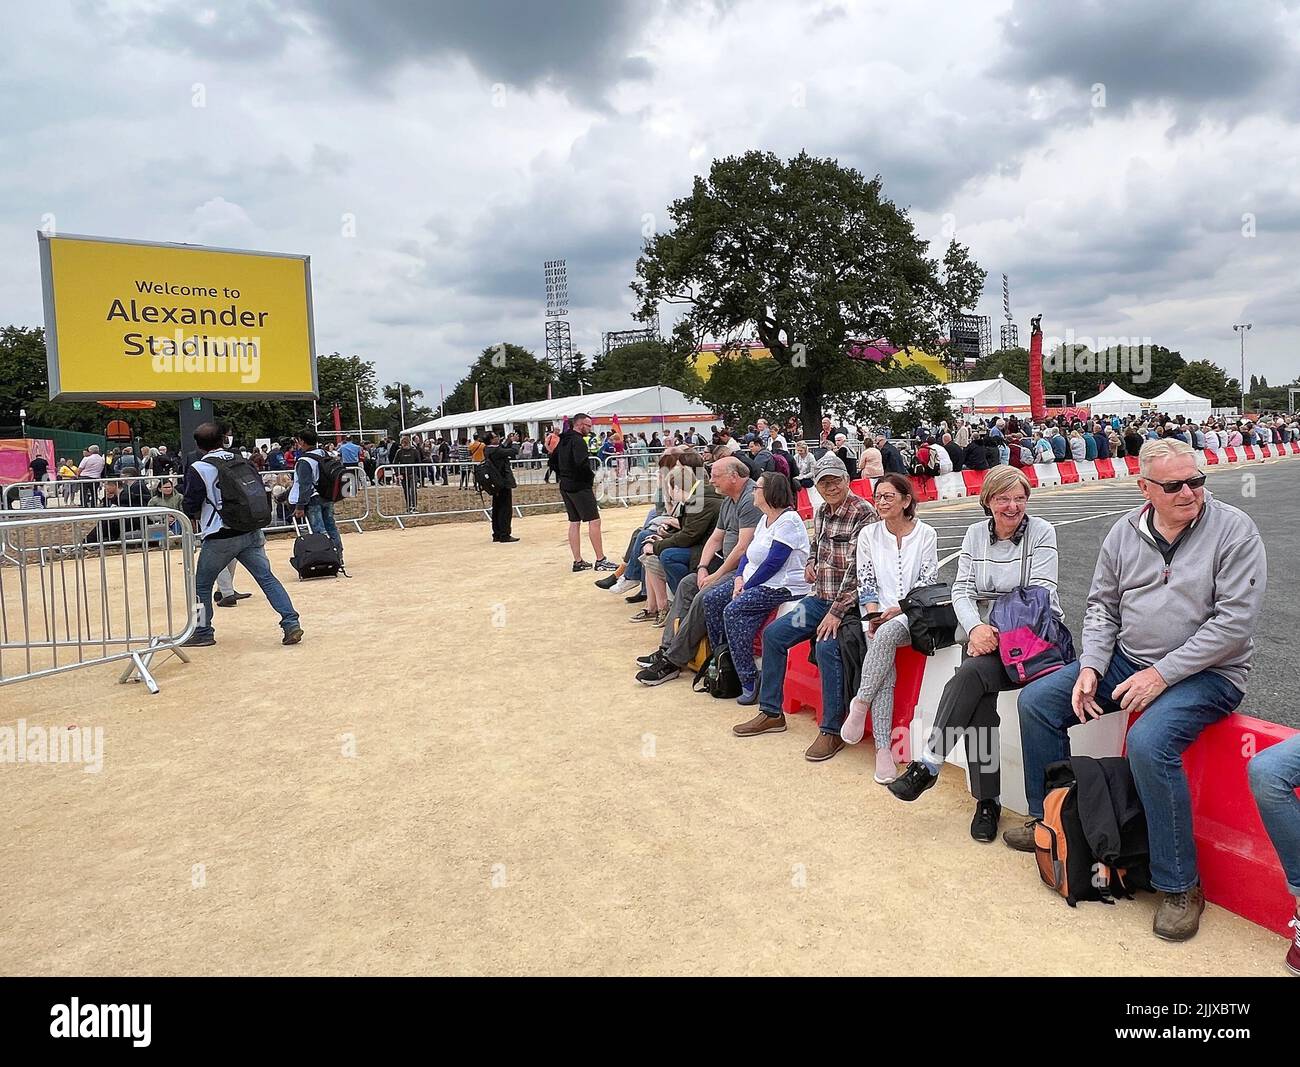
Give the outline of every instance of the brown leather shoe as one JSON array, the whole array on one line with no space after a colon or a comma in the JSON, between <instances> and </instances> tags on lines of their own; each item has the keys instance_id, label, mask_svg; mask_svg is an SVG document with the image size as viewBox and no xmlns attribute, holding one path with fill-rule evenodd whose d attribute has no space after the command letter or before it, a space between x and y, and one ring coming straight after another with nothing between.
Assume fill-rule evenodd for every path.
<instances>
[{"instance_id":1,"label":"brown leather shoe","mask_svg":"<svg viewBox=\"0 0 1300 1067\"><path fill-rule=\"evenodd\" d=\"M1205 904L1204 892L1199 884L1181 893L1165 893L1154 918L1153 929L1156 936L1165 940L1179 942L1188 940L1196 934Z\"/></svg>"},{"instance_id":2,"label":"brown leather shoe","mask_svg":"<svg viewBox=\"0 0 1300 1067\"><path fill-rule=\"evenodd\" d=\"M733 734L740 737L756 736L760 734L775 732L783 732L787 729L784 713L773 716L761 712L746 722L733 727Z\"/></svg>"},{"instance_id":3,"label":"brown leather shoe","mask_svg":"<svg viewBox=\"0 0 1300 1067\"><path fill-rule=\"evenodd\" d=\"M1038 820L1031 820L1021 825L1007 830L1002 835L1004 843L1009 847L1017 851L1031 853L1035 852L1035 834L1034 829Z\"/></svg>"},{"instance_id":4,"label":"brown leather shoe","mask_svg":"<svg viewBox=\"0 0 1300 1067\"><path fill-rule=\"evenodd\" d=\"M819 732L818 737L805 752L805 759L812 762L820 762L830 759L845 746L843 740L837 735Z\"/></svg>"}]
</instances>

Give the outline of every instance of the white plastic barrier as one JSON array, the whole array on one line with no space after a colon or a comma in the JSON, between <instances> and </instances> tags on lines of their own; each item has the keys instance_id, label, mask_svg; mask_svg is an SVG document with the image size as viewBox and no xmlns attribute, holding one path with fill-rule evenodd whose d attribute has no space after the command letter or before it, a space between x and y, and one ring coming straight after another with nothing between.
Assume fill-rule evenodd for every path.
<instances>
[{"instance_id":1,"label":"white plastic barrier","mask_svg":"<svg viewBox=\"0 0 1300 1067\"><path fill-rule=\"evenodd\" d=\"M1099 476L1096 466L1095 461L1086 461L1076 461L1076 467L1079 477L1079 482L1089 482L1098 480Z\"/></svg>"},{"instance_id":2,"label":"white plastic barrier","mask_svg":"<svg viewBox=\"0 0 1300 1067\"><path fill-rule=\"evenodd\" d=\"M1028 815L1024 776L1024 766L1017 703L1019 689L1001 693L998 699L1002 805L1009 812ZM921 752L934 723L943 689L961 663L961 646L953 646L936 653L926 664L911 733L911 752L916 754ZM1122 754L1128 716L1122 712L1110 714L1071 729L1069 735L1072 755L1115 756ZM970 783L964 740L949 754L947 761L964 769L968 788Z\"/></svg>"},{"instance_id":3,"label":"white plastic barrier","mask_svg":"<svg viewBox=\"0 0 1300 1067\"><path fill-rule=\"evenodd\" d=\"M939 475L935 480L936 487L939 500L958 499L967 497L965 481L961 473L949 473Z\"/></svg>"},{"instance_id":4,"label":"white plastic barrier","mask_svg":"<svg viewBox=\"0 0 1300 1067\"><path fill-rule=\"evenodd\" d=\"M1229 464L1229 458L1225 449L1215 449L1214 451L1219 465Z\"/></svg>"},{"instance_id":5,"label":"white plastic barrier","mask_svg":"<svg viewBox=\"0 0 1300 1067\"><path fill-rule=\"evenodd\" d=\"M1039 487L1056 486L1061 485L1061 478L1059 470L1055 463L1035 463L1034 467Z\"/></svg>"}]
</instances>

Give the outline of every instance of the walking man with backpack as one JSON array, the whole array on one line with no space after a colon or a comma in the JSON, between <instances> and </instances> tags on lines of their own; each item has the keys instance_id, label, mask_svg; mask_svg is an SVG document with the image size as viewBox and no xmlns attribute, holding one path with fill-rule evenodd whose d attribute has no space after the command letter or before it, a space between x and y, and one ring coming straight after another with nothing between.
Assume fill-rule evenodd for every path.
<instances>
[{"instance_id":1,"label":"walking man with backpack","mask_svg":"<svg viewBox=\"0 0 1300 1067\"><path fill-rule=\"evenodd\" d=\"M271 520L270 503L261 478L251 465L225 448L223 434L216 425L208 421L197 428L193 437L201 455L187 469L182 508L203 538L196 570L196 583L200 607L198 625L186 646L199 647L214 645L212 588L220 572L238 560L257 582L280 619L284 645L299 644L304 633L287 591L272 572L266 553L263 529Z\"/></svg>"},{"instance_id":2,"label":"walking man with backpack","mask_svg":"<svg viewBox=\"0 0 1300 1067\"><path fill-rule=\"evenodd\" d=\"M338 554L339 569L343 571L343 545L334 514L334 505L342 496L343 463L339 458L329 455L320 447L318 435L315 430L303 430L295 437L295 451L298 457L295 463L293 486L290 491L289 501L294 507L294 519L300 522L305 516L310 533L327 533Z\"/></svg>"}]
</instances>

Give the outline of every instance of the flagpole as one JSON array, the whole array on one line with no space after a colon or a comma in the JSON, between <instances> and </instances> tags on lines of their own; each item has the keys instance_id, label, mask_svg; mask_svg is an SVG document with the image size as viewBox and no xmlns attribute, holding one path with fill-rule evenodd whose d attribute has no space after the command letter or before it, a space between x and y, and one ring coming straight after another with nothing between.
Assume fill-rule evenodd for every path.
<instances>
[{"instance_id":1,"label":"flagpole","mask_svg":"<svg viewBox=\"0 0 1300 1067\"><path fill-rule=\"evenodd\" d=\"M399 399L399 415L401 432L405 433L404 397L403 384L399 381L398 383Z\"/></svg>"},{"instance_id":2,"label":"flagpole","mask_svg":"<svg viewBox=\"0 0 1300 1067\"><path fill-rule=\"evenodd\" d=\"M359 390L359 380L354 380L354 384L358 419L358 435L361 440L364 440L364 428Z\"/></svg>"}]
</instances>

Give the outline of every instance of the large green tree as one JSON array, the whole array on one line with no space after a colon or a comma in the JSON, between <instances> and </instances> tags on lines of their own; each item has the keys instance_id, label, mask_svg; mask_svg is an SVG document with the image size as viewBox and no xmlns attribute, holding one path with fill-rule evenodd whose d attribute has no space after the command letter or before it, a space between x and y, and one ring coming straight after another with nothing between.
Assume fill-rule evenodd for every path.
<instances>
[{"instance_id":1,"label":"large green tree","mask_svg":"<svg viewBox=\"0 0 1300 1067\"><path fill-rule=\"evenodd\" d=\"M510 387L512 383L515 404L547 399L547 384L552 383L552 372L548 364L530 351L510 342L486 347L466 375L447 396L444 413L450 414L474 411L474 386L478 385L480 409L504 406L510 402Z\"/></svg>"},{"instance_id":2,"label":"large green tree","mask_svg":"<svg viewBox=\"0 0 1300 1067\"><path fill-rule=\"evenodd\" d=\"M1235 378L1229 378L1222 367L1210 360L1204 359L1190 362L1179 372L1176 381L1181 387L1194 395L1209 398L1213 406L1220 407L1236 406L1240 399L1239 381Z\"/></svg>"},{"instance_id":3,"label":"large green tree","mask_svg":"<svg viewBox=\"0 0 1300 1067\"><path fill-rule=\"evenodd\" d=\"M700 343L712 339L727 345L755 335L772 354L777 370L761 370L786 397L797 398L804 427L816 426L825 406L839 407L840 396L858 397L878 387L880 366L851 359L847 353L854 340L883 338L898 347L925 346L944 333L951 314L974 305L986 276L961 245L950 241L941 262L932 258L907 213L883 195L881 177L868 179L852 168L802 153L787 162L770 153L755 152L713 161L708 177L696 177L691 194L673 202L668 210L672 228L647 240L632 287L641 303L639 318L648 319L662 301L685 309L673 330L674 344L683 352L696 352Z\"/></svg>"},{"instance_id":4,"label":"large green tree","mask_svg":"<svg viewBox=\"0 0 1300 1067\"><path fill-rule=\"evenodd\" d=\"M659 341L640 341L595 357L590 376L593 391L607 391L657 385L678 389L687 395L698 396L702 384L687 355L678 349Z\"/></svg>"}]
</instances>

